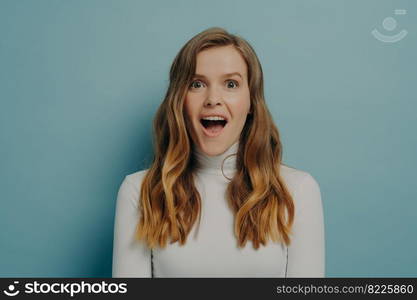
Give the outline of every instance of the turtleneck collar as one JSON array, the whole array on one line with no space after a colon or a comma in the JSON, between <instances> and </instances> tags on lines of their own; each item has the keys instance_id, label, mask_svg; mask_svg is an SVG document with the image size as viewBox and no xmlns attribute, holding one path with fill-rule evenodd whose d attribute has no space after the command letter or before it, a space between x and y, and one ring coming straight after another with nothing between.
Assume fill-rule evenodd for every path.
<instances>
[{"instance_id":1,"label":"turtleneck collar","mask_svg":"<svg viewBox=\"0 0 417 300\"><path fill-rule=\"evenodd\" d=\"M223 153L219 155L215 156L208 156L206 153L202 152L198 146L194 146L194 154L197 161L199 167L196 172L203 173L216 174L218 175L228 177L226 178L231 179L236 171L237 154L239 146L239 140L233 144Z\"/></svg>"}]
</instances>

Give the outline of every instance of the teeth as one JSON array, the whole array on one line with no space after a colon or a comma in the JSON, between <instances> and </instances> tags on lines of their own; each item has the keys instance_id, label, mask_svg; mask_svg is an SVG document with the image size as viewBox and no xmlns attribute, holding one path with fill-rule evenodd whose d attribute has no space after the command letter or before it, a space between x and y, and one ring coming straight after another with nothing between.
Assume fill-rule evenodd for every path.
<instances>
[{"instance_id":1,"label":"teeth","mask_svg":"<svg viewBox=\"0 0 417 300\"><path fill-rule=\"evenodd\" d=\"M225 118L217 116L208 116L210 117L205 117L201 119L208 120L225 120Z\"/></svg>"}]
</instances>

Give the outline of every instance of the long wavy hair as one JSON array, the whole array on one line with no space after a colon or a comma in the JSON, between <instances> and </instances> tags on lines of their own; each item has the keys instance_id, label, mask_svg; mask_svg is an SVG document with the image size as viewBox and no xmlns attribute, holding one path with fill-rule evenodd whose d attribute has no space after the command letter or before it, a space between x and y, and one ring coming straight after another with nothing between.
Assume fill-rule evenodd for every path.
<instances>
[{"instance_id":1,"label":"long wavy hair","mask_svg":"<svg viewBox=\"0 0 417 300\"><path fill-rule=\"evenodd\" d=\"M229 183L226 192L226 197L234 215L234 230L238 247L244 247L248 239L252 241L254 249L258 249L261 244L265 246L269 239L290 245L290 237L294 216L294 205L293 200L280 174L280 167L282 156L282 148L279 133L265 102L263 87L263 74L261 65L254 50L246 40L219 27L212 27L197 34L184 45L176 56L171 66L169 76L170 81L164 100L158 109L153 123L154 137L154 158L142 181L140 192L138 225L136 231L136 239L144 241L152 249L158 246L165 248L170 237L170 243L178 242L183 246L197 218L200 226L201 210L201 198L194 184L194 173L197 164L194 156L191 136L187 128L187 122L184 112L184 100L196 70L196 57L199 52L207 48L233 45L239 52L247 63L251 106L252 108L240 136L236 162L237 171Z\"/></svg>"}]
</instances>

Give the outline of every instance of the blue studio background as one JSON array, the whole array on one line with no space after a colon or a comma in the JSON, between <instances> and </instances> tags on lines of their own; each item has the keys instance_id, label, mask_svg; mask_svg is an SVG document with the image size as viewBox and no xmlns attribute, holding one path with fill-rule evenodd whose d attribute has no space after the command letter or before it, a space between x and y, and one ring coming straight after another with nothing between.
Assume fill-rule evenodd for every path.
<instances>
[{"instance_id":1,"label":"blue studio background","mask_svg":"<svg viewBox=\"0 0 417 300\"><path fill-rule=\"evenodd\" d=\"M26 1L0 0L0 277L111 277L114 211L117 191L125 175L144 169L152 156L152 120L168 86L168 73L171 62L183 44L196 34L209 27L220 26L247 39L255 48L263 66L267 104L281 133L284 150L284 163L311 173L320 184L324 207L326 232L326 277L382 277L417 276L417 193L416 189L417 143L417 71L416 64L417 42L417 1L333 1L138 1L118 0ZM393 43L383 42L370 34L373 29L391 37L406 29L408 33L402 40ZM395 9L404 9L406 13L396 14Z\"/></svg>"}]
</instances>

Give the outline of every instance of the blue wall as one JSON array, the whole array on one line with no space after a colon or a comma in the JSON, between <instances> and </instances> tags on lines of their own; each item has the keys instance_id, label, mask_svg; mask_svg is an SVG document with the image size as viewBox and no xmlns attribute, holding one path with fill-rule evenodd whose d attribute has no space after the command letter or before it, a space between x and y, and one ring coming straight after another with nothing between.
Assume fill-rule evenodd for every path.
<instances>
[{"instance_id":1,"label":"blue wall","mask_svg":"<svg viewBox=\"0 0 417 300\"><path fill-rule=\"evenodd\" d=\"M114 209L117 191L124 176L146 167L152 156L151 122L168 86L168 73L171 62L182 45L195 34L211 26L221 26L246 38L256 50L264 68L266 100L282 135L285 163L311 173L320 184L325 212L326 238L326 275L330 277L348 276L357 277L417 276L417 199L416 184L417 116L416 20L417 5L416 1L259 1L183 1L82 1L23 1L1 0L0 8L0 276L110 277L111 267ZM371 35L373 28L392 36L404 28L409 34L397 43L382 43ZM390 32L383 28L383 19L393 16L398 27ZM394 9L407 9L406 15L395 15Z\"/></svg>"}]
</instances>

